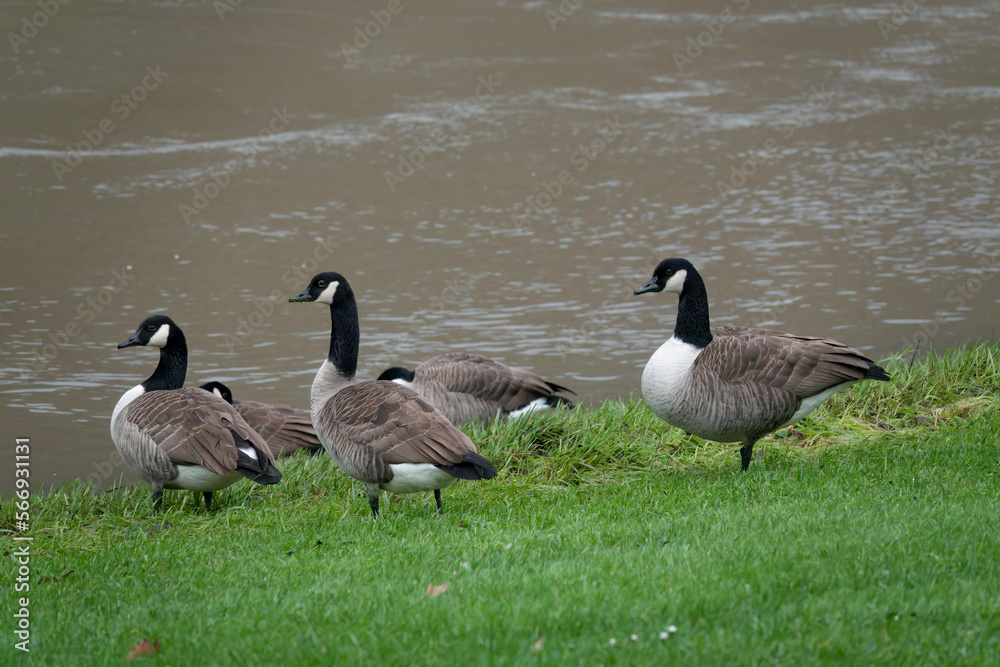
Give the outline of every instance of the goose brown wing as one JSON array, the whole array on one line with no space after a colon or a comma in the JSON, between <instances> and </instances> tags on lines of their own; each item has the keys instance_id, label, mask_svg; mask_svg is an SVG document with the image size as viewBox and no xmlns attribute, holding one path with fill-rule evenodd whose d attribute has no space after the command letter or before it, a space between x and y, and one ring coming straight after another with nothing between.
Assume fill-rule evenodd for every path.
<instances>
[{"instance_id":1,"label":"goose brown wing","mask_svg":"<svg viewBox=\"0 0 1000 667\"><path fill-rule=\"evenodd\" d=\"M123 417L156 443L173 463L203 466L215 474L225 475L236 469L240 453L237 447L237 441L249 443L257 452L260 460L273 465L274 458L264 439L252 429L233 407L220 398L201 389L185 388L169 391L155 391L144 393L129 404Z\"/></svg>"},{"instance_id":2,"label":"goose brown wing","mask_svg":"<svg viewBox=\"0 0 1000 667\"><path fill-rule=\"evenodd\" d=\"M233 404L238 413L244 418L250 427L266 440L274 456L286 456L303 449L313 452L319 451L322 447L309 416L284 405L274 405L252 401L241 401Z\"/></svg>"},{"instance_id":3,"label":"goose brown wing","mask_svg":"<svg viewBox=\"0 0 1000 667\"><path fill-rule=\"evenodd\" d=\"M758 383L771 388L791 392L800 399L811 396L846 382L861 380L874 363L859 351L831 339L797 336L772 330L734 327L724 327L712 330L713 340L694 363L696 368L711 369L721 381L736 383Z\"/></svg>"},{"instance_id":4,"label":"goose brown wing","mask_svg":"<svg viewBox=\"0 0 1000 667\"><path fill-rule=\"evenodd\" d=\"M480 400L494 403L506 412L511 412L538 398L552 396L554 388L542 378L529 370L508 366L482 356L462 353L450 353L427 360L416 368L417 381L436 384L450 393L470 395Z\"/></svg>"},{"instance_id":5,"label":"goose brown wing","mask_svg":"<svg viewBox=\"0 0 1000 667\"><path fill-rule=\"evenodd\" d=\"M420 463L448 466L459 465L466 454L477 450L470 439L455 427L428 401L415 392L394 382L378 381L352 385L338 392L322 407L316 423L329 424L328 435L334 443L337 461L350 474L363 481L382 483L392 478L388 464L407 463Z\"/></svg>"}]
</instances>

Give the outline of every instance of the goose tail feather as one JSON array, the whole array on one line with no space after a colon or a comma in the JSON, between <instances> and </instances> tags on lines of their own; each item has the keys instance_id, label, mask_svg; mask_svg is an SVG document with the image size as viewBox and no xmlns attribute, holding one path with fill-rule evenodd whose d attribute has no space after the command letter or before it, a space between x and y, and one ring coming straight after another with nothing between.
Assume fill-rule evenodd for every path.
<instances>
[{"instance_id":1,"label":"goose tail feather","mask_svg":"<svg viewBox=\"0 0 1000 667\"><path fill-rule=\"evenodd\" d=\"M570 400L566 398L559 396L552 396L548 398L548 403L549 407L561 407L570 408L574 407L574 403Z\"/></svg>"},{"instance_id":2,"label":"goose tail feather","mask_svg":"<svg viewBox=\"0 0 1000 667\"><path fill-rule=\"evenodd\" d=\"M282 474L273 464L270 460L270 456L266 455L248 441L233 433L238 447L237 472L252 481L262 485L275 484L281 480ZM244 450L252 448L257 458L251 456Z\"/></svg>"},{"instance_id":3,"label":"goose tail feather","mask_svg":"<svg viewBox=\"0 0 1000 667\"><path fill-rule=\"evenodd\" d=\"M454 477L470 481L491 479L497 475L497 472L489 460L477 453L473 452L468 452L463 455L462 463L457 465L449 466L437 465L441 470Z\"/></svg>"},{"instance_id":4,"label":"goose tail feather","mask_svg":"<svg viewBox=\"0 0 1000 667\"><path fill-rule=\"evenodd\" d=\"M568 393L574 395L577 393L572 390L557 384L545 380L545 383L551 391L555 393L562 392Z\"/></svg>"},{"instance_id":5,"label":"goose tail feather","mask_svg":"<svg viewBox=\"0 0 1000 667\"><path fill-rule=\"evenodd\" d=\"M872 379L882 381L891 381L891 376L882 367L871 362L863 377L866 379Z\"/></svg>"}]
</instances>

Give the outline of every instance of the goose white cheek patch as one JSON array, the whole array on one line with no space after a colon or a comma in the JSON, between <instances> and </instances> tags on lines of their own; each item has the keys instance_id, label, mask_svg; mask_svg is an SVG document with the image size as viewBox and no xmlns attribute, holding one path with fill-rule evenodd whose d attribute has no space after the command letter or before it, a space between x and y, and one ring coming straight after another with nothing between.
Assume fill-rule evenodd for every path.
<instances>
[{"instance_id":1,"label":"goose white cheek patch","mask_svg":"<svg viewBox=\"0 0 1000 667\"><path fill-rule=\"evenodd\" d=\"M680 294L683 290L686 279L687 271L682 269L669 278L666 283L664 290L666 291Z\"/></svg>"},{"instance_id":2,"label":"goose white cheek patch","mask_svg":"<svg viewBox=\"0 0 1000 667\"><path fill-rule=\"evenodd\" d=\"M169 337L170 326L163 323L150 339L147 345L161 348L166 345Z\"/></svg>"},{"instance_id":3,"label":"goose white cheek patch","mask_svg":"<svg viewBox=\"0 0 1000 667\"><path fill-rule=\"evenodd\" d=\"M317 298L316 302L324 303L328 305L332 304L335 292L339 284L339 281L334 281L329 284Z\"/></svg>"}]
</instances>

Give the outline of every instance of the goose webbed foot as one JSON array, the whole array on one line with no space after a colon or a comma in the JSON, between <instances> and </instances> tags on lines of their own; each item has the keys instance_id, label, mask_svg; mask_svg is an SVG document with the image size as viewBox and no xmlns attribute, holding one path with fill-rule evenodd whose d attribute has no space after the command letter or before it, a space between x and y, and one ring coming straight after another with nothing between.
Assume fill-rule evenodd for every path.
<instances>
[{"instance_id":1,"label":"goose webbed foot","mask_svg":"<svg viewBox=\"0 0 1000 667\"><path fill-rule=\"evenodd\" d=\"M437 510L439 514L443 514L443 507L441 497L441 493L440 489L434 490L434 494L436 505Z\"/></svg>"}]
</instances>

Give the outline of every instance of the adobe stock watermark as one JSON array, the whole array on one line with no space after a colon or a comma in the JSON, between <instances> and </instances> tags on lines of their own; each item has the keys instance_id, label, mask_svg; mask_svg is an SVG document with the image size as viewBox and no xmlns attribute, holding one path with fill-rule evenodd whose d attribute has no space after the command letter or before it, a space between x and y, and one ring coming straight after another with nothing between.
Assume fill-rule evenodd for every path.
<instances>
[{"instance_id":1,"label":"adobe stock watermark","mask_svg":"<svg viewBox=\"0 0 1000 667\"><path fill-rule=\"evenodd\" d=\"M113 117L109 116L100 120L94 128L82 130L83 140L68 148L62 161L53 160L51 164L58 182L62 183L65 176L70 173L83 162L84 157L102 144L106 137L115 131L116 127ZM119 122L125 121L147 97L149 93L156 89L171 73L162 71L159 64L145 67L146 74L139 84L117 97L110 105L110 111Z\"/></svg>"},{"instance_id":2,"label":"adobe stock watermark","mask_svg":"<svg viewBox=\"0 0 1000 667\"><path fill-rule=\"evenodd\" d=\"M39 372L45 370L51 362L59 356L60 352L70 346L83 332L80 322L91 324L102 311L112 303L116 295L120 294L136 277L130 273L132 266L125 266L120 270L112 270L110 283L102 288L94 294L89 294L74 308L78 318L68 320L62 328L51 330L45 336L50 342L41 344L35 351L31 365L34 370Z\"/></svg>"},{"instance_id":3,"label":"adobe stock watermark","mask_svg":"<svg viewBox=\"0 0 1000 667\"><path fill-rule=\"evenodd\" d=\"M243 4L243 0L213 0L212 5L221 23L225 20L226 14L234 12L237 8Z\"/></svg>"},{"instance_id":4,"label":"adobe stock watermark","mask_svg":"<svg viewBox=\"0 0 1000 667\"><path fill-rule=\"evenodd\" d=\"M566 22L587 0L560 0L557 11L551 10L546 10L545 16L552 31L556 31L560 23Z\"/></svg>"},{"instance_id":5,"label":"adobe stock watermark","mask_svg":"<svg viewBox=\"0 0 1000 667\"><path fill-rule=\"evenodd\" d=\"M475 284L484 276L475 274L464 274L451 279L445 279L444 285L438 296L431 297L428 308L413 312L410 321L418 329L428 326L432 320L441 317L448 308L454 304L468 292L475 288Z\"/></svg>"},{"instance_id":6,"label":"adobe stock watermark","mask_svg":"<svg viewBox=\"0 0 1000 667\"><path fill-rule=\"evenodd\" d=\"M911 180L915 180L922 174L928 173L933 162L937 162L943 159L943 152L946 148L950 148L955 139L952 133L958 123L954 123L945 128L939 128L933 131L934 139L932 146L924 148L910 158L910 164L903 166L904 171L912 168Z\"/></svg>"},{"instance_id":7,"label":"adobe stock watermark","mask_svg":"<svg viewBox=\"0 0 1000 667\"><path fill-rule=\"evenodd\" d=\"M897 31L912 17L913 17L927 0L904 0L901 4L892 3L892 12L889 20L881 19L877 20L877 27L884 41L888 41L893 33Z\"/></svg>"},{"instance_id":8,"label":"adobe stock watermark","mask_svg":"<svg viewBox=\"0 0 1000 667\"><path fill-rule=\"evenodd\" d=\"M966 272L958 272L949 277L946 282L955 280L953 289L948 292L944 299L946 303L952 305L956 309L961 308L974 299L975 295L981 291L985 283L989 282L1000 269L1000 263L996 255L979 257L979 264L970 275ZM931 318L920 324L919 329L915 331L911 338L902 337L903 346L912 350L922 349L927 350L931 341L939 332L941 324L945 323L953 313L942 309L935 312Z\"/></svg>"},{"instance_id":9,"label":"adobe stock watermark","mask_svg":"<svg viewBox=\"0 0 1000 667\"><path fill-rule=\"evenodd\" d=\"M245 344L264 324L274 313L276 304L288 302L288 291L300 290L303 283L308 283L314 275L320 271L322 266L333 257L334 252L340 245L328 236L324 238L318 239L310 255L290 266L281 276L281 281L285 288L273 290L267 298L257 298L253 300L253 306L246 315L237 317L233 334L228 332L223 335L223 341L230 354L236 353L236 348Z\"/></svg>"},{"instance_id":10,"label":"adobe stock watermark","mask_svg":"<svg viewBox=\"0 0 1000 667\"><path fill-rule=\"evenodd\" d=\"M370 11L373 20L366 22L363 27L357 25L354 29L352 42L341 41L339 47L347 65L353 65L358 62L352 59L356 58L360 59L361 52L369 46L373 40L381 34L382 30L390 25L394 17L400 14L406 8L401 0L389 0L384 8Z\"/></svg>"},{"instance_id":11,"label":"adobe stock watermark","mask_svg":"<svg viewBox=\"0 0 1000 667\"><path fill-rule=\"evenodd\" d=\"M638 269L631 275L616 279L611 285L611 296L607 298L598 306L588 311L587 316L582 324L574 329L564 332L559 348L556 352L562 363L566 363L569 355L575 355L581 353L577 341L590 338L599 331L607 327L612 309L628 301L642 281L647 280L661 260L661 255L647 247L642 267Z\"/></svg>"},{"instance_id":12,"label":"adobe stock watermark","mask_svg":"<svg viewBox=\"0 0 1000 667\"><path fill-rule=\"evenodd\" d=\"M515 228L520 230L532 224L531 215L544 212L560 197L567 188L576 182L576 176L568 168L559 172L553 180L540 182L540 192L526 197L523 212L511 212L510 219ZM585 145L581 143L570 156L570 164L574 167L577 174L584 174L594 161L622 136L632 129L621 124L619 115L601 121L597 129L597 136Z\"/></svg>"},{"instance_id":13,"label":"adobe stock watermark","mask_svg":"<svg viewBox=\"0 0 1000 667\"><path fill-rule=\"evenodd\" d=\"M124 470L125 466L124 461L116 448L113 448L107 459L101 462L92 462L91 465L95 472L90 481L93 486L100 486L118 469Z\"/></svg>"},{"instance_id":14,"label":"adobe stock watermark","mask_svg":"<svg viewBox=\"0 0 1000 667\"><path fill-rule=\"evenodd\" d=\"M23 16L21 20L21 30L17 33L9 32L7 36L14 54L18 54L21 47L25 45L43 29L48 25L49 21L59 14L62 7L68 4L71 0L37 0L36 5L41 9L29 16Z\"/></svg>"},{"instance_id":15,"label":"adobe stock watermark","mask_svg":"<svg viewBox=\"0 0 1000 667\"><path fill-rule=\"evenodd\" d=\"M726 27L734 21L737 15L731 7L727 6L715 17L702 20L702 24L706 29L700 32L694 37L688 37L686 41L686 47L683 53L675 50L672 54L672 58L679 74L683 74L685 66L693 64L707 48L711 47L724 32ZM734 5L738 12L746 11L750 5L750 0L731 0L730 4Z\"/></svg>"},{"instance_id":16,"label":"adobe stock watermark","mask_svg":"<svg viewBox=\"0 0 1000 667\"><path fill-rule=\"evenodd\" d=\"M906 191L904 183L898 179L890 184L889 189L876 192L874 204L859 205L857 218L848 218L845 233L847 240L852 243L859 242L863 234L871 229L874 223L886 216L899 201L902 194ZM932 145L919 150L902 167L904 172L912 171L910 178L911 182L916 181L920 176L929 174L933 165L945 159L944 149L950 148L955 139L953 131L957 123L953 123L946 128L939 128L933 131L934 140Z\"/></svg>"},{"instance_id":17,"label":"adobe stock watermark","mask_svg":"<svg viewBox=\"0 0 1000 667\"><path fill-rule=\"evenodd\" d=\"M407 154L401 157L395 171L385 170L383 175L390 192L395 192L396 186L404 182L424 166L433 152L444 150L443 145L449 138L449 133L442 128L437 128L416 142L416 147ZM495 78L498 74L491 74L477 77L478 84L473 94L463 100L452 105L442 117L445 122L457 122L469 118L474 110L480 106L482 101L490 97L502 83Z\"/></svg>"},{"instance_id":18,"label":"adobe stock watermark","mask_svg":"<svg viewBox=\"0 0 1000 667\"><path fill-rule=\"evenodd\" d=\"M783 288L778 290L772 295L774 300L766 311L752 313L741 323L739 323L735 326L745 326L751 328L759 328L763 325L769 322L776 322L780 321L780 316L788 311L789 307L794 300L792 293L788 290Z\"/></svg>"},{"instance_id":19,"label":"adobe stock watermark","mask_svg":"<svg viewBox=\"0 0 1000 667\"><path fill-rule=\"evenodd\" d=\"M30 599L27 595L31 588L31 558L30 547L33 537L25 535L30 526L30 438L15 438L15 525L17 533L12 539L17 543L11 558L18 565L12 591L26 595L16 600L16 610L13 615L16 626L13 634L21 641L14 643L16 649L30 653Z\"/></svg>"},{"instance_id":20,"label":"adobe stock watermark","mask_svg":"<svg viewBox=\"0 0 1000 667\"><path fill-rule=\"evenodd\" d=\"M379 373L386 368L401 363L400 359L414 347L414 337L429 328L432 322L440 317L461 298L474 288L483 275L463 274L444 281L444 286L438 295L430 299L429 307L412 313L405 331L400 335L392 338L383 348L373 363L373 368Z\"/></svg>"},{"instance_id":21,"label":"adobe stock watermark","mask_svg":"<svg viewBox=\"0 0 1000 667\"><path fill-rule=\"evenodd\" d=\"M261 145L263 140L287 128L297 115L287 113L287 106L281 109L273 108L271 118L266 126L256 134L256 141L251 144L249 152L226 163L221 171L211 173L209 181L200 183L192 188L193 194L190 204L180 203L178 207L180 215L186 224L191 225L193 219L205 211L208 207L232 181L233 177L252 166L248 163L262 150Z\"/></svg>"},{"instance_id":22,"label":"adobe stock watermark","mask_svg":"<svg viewBox=\"0 0 1000 667\"><path fill-rule=\"evenodd\" d=\"M874 197L875 203L859 205L857 218L848 218L848 223L845 232L846 238L851 244L860 242L864 233L870 230L873 224L884 218L889 211L898 203L900 196L906 191L901 181L896 180L891 183L888 189L877 191Z\"/></svg>"},{"instance_id":23,"label":"adobe stock watermark","mask_svg":"<svg viewBox=\"0 0 1000 667\"><path fill-rule=\"evenodd\" d=\"M747 157L738 165L732 163L729 174L729 181L716 180L716 188L723 203L729 195L746 186L747 182L759 169L778 157L778 152L784 147L776 136L770 136L764 140L759 148L747 152ZM826 90L824 84L810 86L810 96L806 102L796 108L777 123L775 129L784 141L790 141L798 129L804 126L808 118L821 112L827 108L834 97L834 92Z\"/></svg>"}]
</instances>

